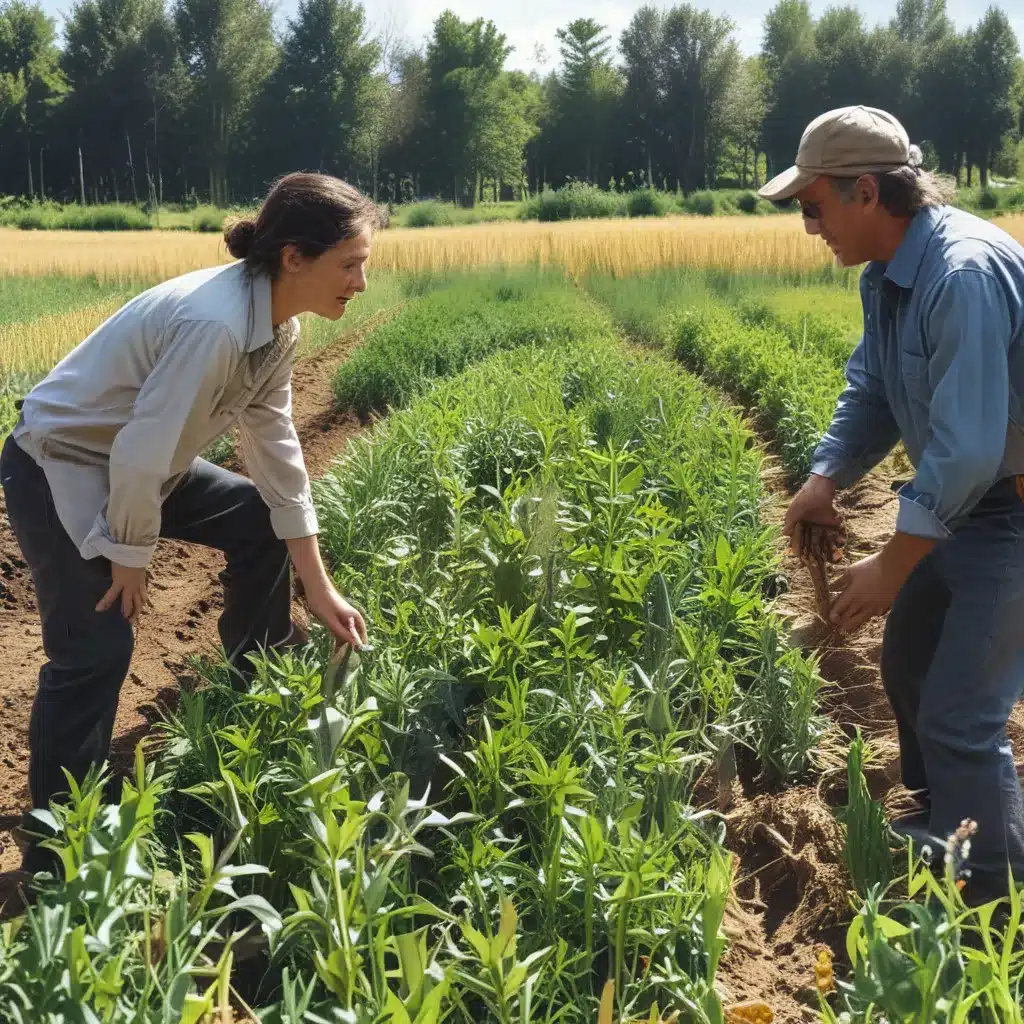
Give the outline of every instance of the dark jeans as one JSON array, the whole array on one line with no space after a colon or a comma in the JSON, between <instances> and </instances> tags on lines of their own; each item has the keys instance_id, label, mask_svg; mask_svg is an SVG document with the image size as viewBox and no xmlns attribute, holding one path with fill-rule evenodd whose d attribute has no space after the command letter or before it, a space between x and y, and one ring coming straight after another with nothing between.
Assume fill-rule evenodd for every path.
<instances>
[{"instance_id":1,"label":"dark jeans","mask_svg":"<svg viewBox=\"0 0 1024 1024\"><path fill-rule=\"evenodd\" d=\"M0 472L9 520L33 576L47 660L40 672L29 728L29 781L33 807L44 808L68 787L62 767L80 782L92 764L101 764L108 756L121 686L127 674L134 647L133 630L118 601L104 613L94 608L111 584L111 565L105 558L83 559L58 520L46 476L36 462L9 437L0 458ZM218 625L224 649L241 670L247 652L287 642L291 633L291 580L287 545L272 532L269 511L255 486L246 479L198 458L162 506L161 536L218 549L225 553L224 606Z\"/></svg>"},{"instance_id":2,"label":"dark jeans","mask_svg":"<svg viewBox=\"0 0 1024 1024\"><path fill-rule=\"evenodd\" d=\"M1008 862L1016 880L1024 881L1024 803L1005 724L1024 688L1024 507L1011 478L992 487L950 539L939 543L912 573L895 600L885 630L881 663L883 682L898 723L903 781L930 811L929 833L945 841L965 817L977 822L978 830L971 844L969 889L1005 893Z\"/></svg>"}]
</instances>

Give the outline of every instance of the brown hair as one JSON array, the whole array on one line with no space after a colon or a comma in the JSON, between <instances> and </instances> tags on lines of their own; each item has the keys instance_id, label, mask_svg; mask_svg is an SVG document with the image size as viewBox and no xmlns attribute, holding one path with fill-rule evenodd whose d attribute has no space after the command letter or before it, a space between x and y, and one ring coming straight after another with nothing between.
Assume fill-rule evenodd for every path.
<instances>
[{"instance_id":1,"label":"brown hair","mask_svg":"<svg viewBox=\"0 0 1024 1024\"><path fill-rule=\"evenodd\" d=\"M371 199L349 184L335 177L317 173L295 172L276 180L255 218L237 220L225 228L224 237L229 252L237 259L244 260L250 270L276 277L280 269L282 249L291 243L306 257L315 258L339 243L357 235L367 228L374 232L385 224L381 209Z\"/></svg>"},{"instance_id":2,"label":"brown hair","mask_svg":"<svg viewBox=\"0 0 1024 1024\"><path fill-rule=\"evenodd\" d=\"M921 166L921 150L916 146L910 146L910 159L906 165L889 172L875 174L879 190L879 202L892 216L899 217L913 216L923 208L948 204L953 199L956 189L955 180L926 171ZM833 187L847 203L853 200L857 178L832 178Z\"/></svg>"}]
</instances>

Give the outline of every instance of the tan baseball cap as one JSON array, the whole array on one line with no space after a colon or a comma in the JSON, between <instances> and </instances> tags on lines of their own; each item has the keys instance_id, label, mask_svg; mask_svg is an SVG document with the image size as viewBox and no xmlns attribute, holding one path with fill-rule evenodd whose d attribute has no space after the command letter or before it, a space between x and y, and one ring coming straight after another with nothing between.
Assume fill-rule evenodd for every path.
<instances>
[{"instance_id":1,"label":"tan baseball cap","mask_svg":"<svg viewBox=\"0 0 1024 1024\"><path fill-rule=\"evenodd\" d=\"M859 105L834 109L819 116L808 125L802 136L794 165L771 180L759 190L759 195L769 200L778 201L789 199L820 176L857 177L863 174L888 172L910 164L912 151L906 131L894 116L880 109Z\"/></svg>"}]
</instances>

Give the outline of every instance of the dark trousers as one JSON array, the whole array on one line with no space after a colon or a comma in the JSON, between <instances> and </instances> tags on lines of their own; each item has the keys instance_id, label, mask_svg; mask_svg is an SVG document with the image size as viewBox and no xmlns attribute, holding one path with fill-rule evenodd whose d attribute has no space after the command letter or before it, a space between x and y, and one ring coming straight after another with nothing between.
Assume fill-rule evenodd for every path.
<instances>
[{"instance_id":1,"label":"dark trousers","mask_svg":"<svg viewBox=\"0 0 1024 1024\"><path fill-rule=\"evenodd\" d=\"M108 756L122 683L127 675L134 645L134 632L118 601L104 613L94 609L111 584L111 565L105 558L83 559L58 520L45 473L9 436L0 459L0 472L9 520L33 576L47 661L40 670L37 691L31 714L29 780L33 807L42 808L68 788L62 767L80 782L92 764L101 764ZM241 670L246 652L287 642L291 632L291 579L287 545L272 532L269 511L255 486L247 479L198 458L162 506L161 536L218 549L227 555L222 577L225 607L218 623L224 650Z\"/></svg>"},{"instance_id":2,"label":"dark trousers","mask_svg":"<svg viewBox=\"0 0 1024 1024\"><path fill-rule=\"evenodd\" d=\"M1008 863L1016 880L1024 881L1024 804L1006 729L1007 720L1024 689L1024 507L1011 478L994 486L948 540L939 543L911 574L895 601L885 629L881 663L883 683L897 719L903 780L930 812L930 834L945 841L964 818L974 819L979 827L971 845L969 887L980 892L1005 893Z\"/></svg>"}]
</instances>

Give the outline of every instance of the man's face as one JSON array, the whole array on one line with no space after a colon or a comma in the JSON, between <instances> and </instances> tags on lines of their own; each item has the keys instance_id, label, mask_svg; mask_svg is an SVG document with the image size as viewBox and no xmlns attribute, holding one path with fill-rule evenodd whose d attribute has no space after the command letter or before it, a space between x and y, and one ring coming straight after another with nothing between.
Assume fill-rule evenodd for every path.
<instances>
[{"instance_id":1,"label":"man's face","mask_svg":"<svg viewBox=\"0 0 1024 1024\"><path fill-rule=\"evenodd\" d=\"M842 197L827 177L820 177L797 194L796 198L801 206L805 229L809 234L821 236L842 266L854 266L867 261L873 247L871 243L874 232L875 214L878 209L876 181L872 176L858 178L853 200Z\"/></svg>"}]
</instances>

